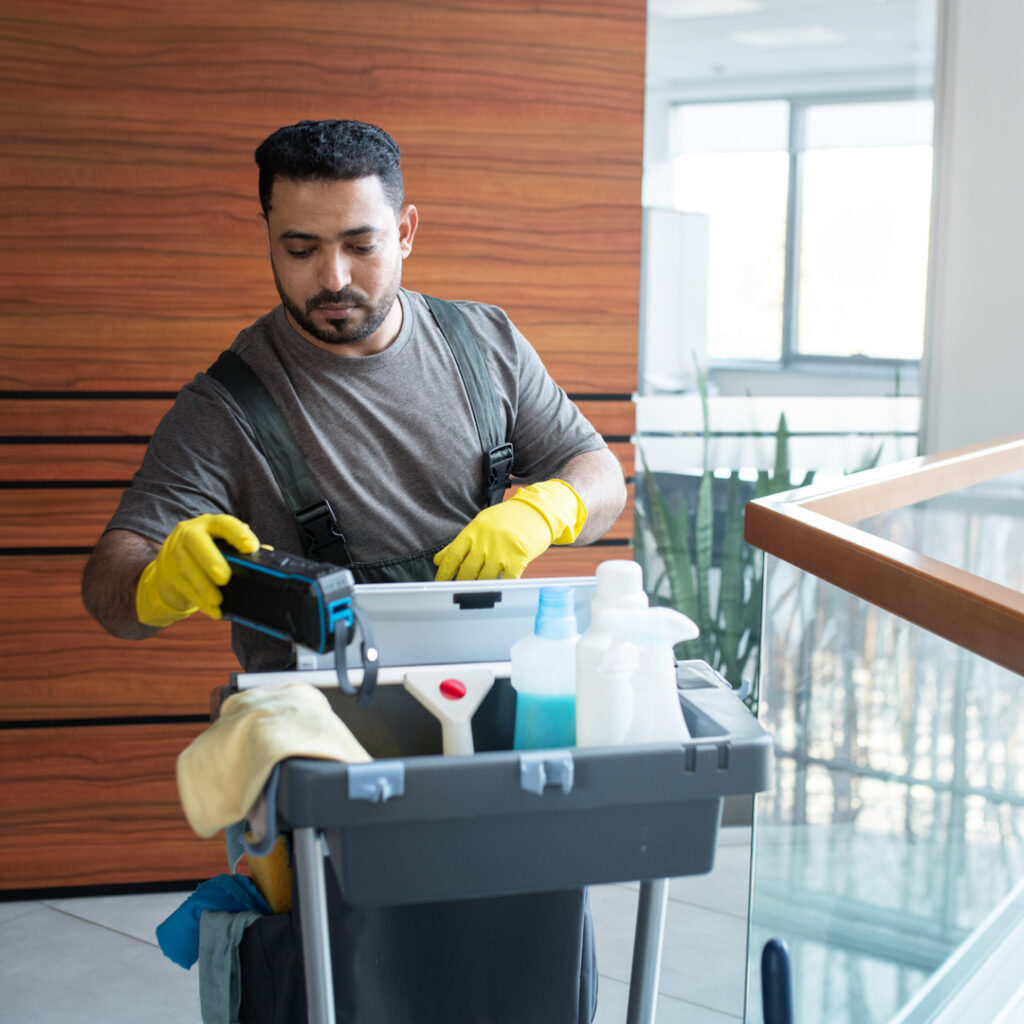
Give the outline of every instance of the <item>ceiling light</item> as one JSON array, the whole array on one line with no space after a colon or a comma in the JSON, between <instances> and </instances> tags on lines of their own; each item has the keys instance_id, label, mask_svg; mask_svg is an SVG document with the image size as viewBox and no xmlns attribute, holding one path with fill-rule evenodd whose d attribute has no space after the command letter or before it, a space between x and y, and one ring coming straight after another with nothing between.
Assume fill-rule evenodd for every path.
<instances>
[{"instance_id":1,"label":"ceiling light","mask_svg":"<svg viewBox=\"0 0 1024 1024\"><path fill-rule=\"evenodd\" d=\"M842 34L823 27L806 27L800 28L737 32L729 35L733 41L742 45L763 49L788 48L838 45L848 41L848 37Z\"/></svg>"},{"instance_id":2,"label":"ceiling light","mask_svg":"<svg viewBox=\"0 0 1024 1024\"><path fill-rule=\"evenodd\" d=\"M652 13L665 18L678 19L727 16L738 14L748 14L763 10L764 6L763 0L650 0L649 8Z\"/></svg>"}]
</instances>

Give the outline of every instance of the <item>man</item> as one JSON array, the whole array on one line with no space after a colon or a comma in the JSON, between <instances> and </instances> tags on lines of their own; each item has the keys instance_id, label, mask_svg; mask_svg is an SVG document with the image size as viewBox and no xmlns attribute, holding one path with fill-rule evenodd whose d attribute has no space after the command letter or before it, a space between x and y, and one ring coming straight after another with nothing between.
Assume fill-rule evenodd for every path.
<instances>
[{"instance_id":1,"label":"man","mask_svg":"<svg viewBox=\"0 0 1024 1024\"><path fill-rule=\"evenodd\" d=\"M263 382L333 513L356 580L513 578L552 543L585 543L603 535L622 509L626 493L619 465L501 309L460 302L496 395L501 440L513 445L512 473L526 484L504 502L491 504L482 479L482 437L455 353L425 297L401 288L402 263L411 254L419 213L405 201L398 145L381 129L357 121L301 122L273 133L257 149L261 217L281 304L238 335L230 349ZM181 392L154 434L143 462L86 566L82 594L88 610L113 634L142 638L199 610L216 619L230 569L213 541L220 538L246 553L264 543L285 552L302 553L302 530L235 394L216 373L200 373ZM583 890L411 907L349 908L330 889L335 987L339 1020L590 1021L596 997L592 938ZM276 914L247 929L241 946L246 970L242 1020L304 1020L301 968L295 968L295 921ZM287 666L290 645L233 623L233 647L248 672Z\"/></svg>"},{"instance_id":2,"label":"man","mask_svg":"<svg viewBox=\"0 0 1024 1024\"><path fill-rule=\"evenodd\" d=\"M401 288L401 266L412 250L419 213L405 201L398 145L380 128L352 121L301 122L275 132L256 149L263 226L281 304L238 335L230 349L263 383L335 517L356 580L513 578L552 543L586 543L602 535L621 511L626 496L621 471L599 436L545 371L537 355L500 309L460 302L497 398L494 417L514 452L512 473L527 484L503 502L490 504L475 408L453 348L425 297ZM199 610L216 619L230 570L214 542L220 538L245 553L264 543L284 552L303 553L303 520L296 516L233 389L215 373L201 373L182 390L153 435L142 464L89 560L82 583L85 606L109 631L140 639ZM339 1021L588 1021L596 1000L592 937L583 890L412 907L350 908L331 887L332 951ZM244 1020L304 1020L301 969L295 967L295 921L276 914L247 929L242 944ZM233 622L232 645L247 672L288 666L290 645Z\"/></svg>"},{"instance_id":3,"label":"man","mask_svg":"<svg viewBox=\"0 0 1024 1024\"><path fill-rule=\"evenodd\" d=\"M506 438L514 445L513 475L527 483L505 502L481 509L481 450L473 411L453 355L423 296L401 289L402 262L410 255L418 222L417 208L405 202L399 148L383 130L356 121L301 122L273 133L256 151L263 226L281 305L240 333L231 348L258 375L276 403L339 523L357 580L513 578L551 544L586 543L600 537L617 518L626 498L622 473L598 435L544 370L537 355L500 309L473 303L458 304L476 335L497 393ZM143 638L199 609L216 619L230 569L213 542L219 537L246 553L262 544L301 553L298 526L239 406L219 380L202 373L184 388L153 436L141 467L90 558L82 584L87 609L112 633L127 638ZM286 644L235 624L232 643L244 669L281 668L289 657Z\"/></svg>"}]
</instances>

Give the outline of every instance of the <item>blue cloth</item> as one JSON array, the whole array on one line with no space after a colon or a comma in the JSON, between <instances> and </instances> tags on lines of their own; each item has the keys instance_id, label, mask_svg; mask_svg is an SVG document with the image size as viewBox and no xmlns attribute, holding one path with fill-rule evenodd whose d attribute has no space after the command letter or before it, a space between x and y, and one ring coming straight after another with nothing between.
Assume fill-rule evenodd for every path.
<instances>
[{"instance_id":1,"label":"blue cloth","mask_svg":"<svg viewBox=\"0 0 1024 1024\"><path fill-rule=\"evenodd\" d=\"M266 915L271 914L271 908L248 877L234 874L224 874L204 882L166 919L155 929L159 947L167 957L186 969L190 969L199 957L200 928L201 914L204 909L233 912L252 911Z\"/></svg>"}]
</instances>

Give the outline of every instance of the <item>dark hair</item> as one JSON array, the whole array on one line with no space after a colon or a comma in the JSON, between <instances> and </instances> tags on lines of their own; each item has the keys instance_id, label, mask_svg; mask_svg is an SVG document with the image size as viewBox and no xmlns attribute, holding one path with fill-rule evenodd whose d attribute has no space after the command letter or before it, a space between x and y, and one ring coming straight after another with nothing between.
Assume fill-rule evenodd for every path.
<instances>
[{"instance_id":1,"label":"dark hair","mask_svg":"<svg viewBox=\"0 0 1024 1024\"><path fill-rule=\"evenodd\" d=\"M398 213L404 201L404 188L401 170L401 152L393 138L380 127L353 120L304 121L296 124L278 129L263 141L255 151L255 159L259 169L259 197L265 215L269 210L273 184L278 177L294 181L322 180L326 181L351 180L374 175L381 179L385 197Z\"/></svg>"}]
</instances>

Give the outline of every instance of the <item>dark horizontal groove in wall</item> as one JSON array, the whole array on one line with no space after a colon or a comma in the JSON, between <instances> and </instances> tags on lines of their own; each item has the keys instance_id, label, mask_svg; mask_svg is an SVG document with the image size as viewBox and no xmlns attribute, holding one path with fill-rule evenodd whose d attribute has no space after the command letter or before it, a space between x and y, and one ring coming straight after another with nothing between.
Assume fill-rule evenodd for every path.
<instances>
[{"instance_id":1,"label":"dark horizontal groove in wall","mask_svg":"<svg viewBox=\"0 0 1024 1024\"><path fill-rule=\"evenodd\" d=\"M0 547L0 557L76 556L88 556L92 554L93 546L72 547L27 547ZM632 542L627 539L601 538L586 546L597 547L611 547L630 546Z\"/></svg>"},{"instance_id":2,"label":"dark horizontal groove in wall","mask_svg":"<svg viewBox=\"0 0 1024 1024\"><path fill-rule=\"evenodd\" d=\"M105 489L123 489L132 485L130 480L31 480L27 481L0 481L0 490L39 490L68 489L72 490ZM627 482L631 482L633 478L627 476Z\"/></svg>"},{"instance_id":3,"label":"dark horizontal groove in wall","mask_svg":"<svg viewBox=\"0 0 1024 1024\"><path fill-rule=\"evenodd\" d=\"M172 400L177 397L178 391L132 390L84 390L62 391L26 390L0 390L0 400L5 399L73 400L79 399L126 400L143 399ZM633 402L633 393L587 393L569 392L568 397L575 402L584 401L614 401Z\"/></svg>"},{"instance_id":4,"label":"dark horizontal groove in wall","mask_svg":"<svg viewBox=\"0 0 1024 1024\"><path fill-rule=\"evenodd\" d=\"M80 399L122 400L148 399L171 400L177 396L177 391L115 390L65 391L4 390L0 390L0 400L5 399L73 400Z\"/></svg>"},{"instance_id":5,"label":"dark horizontal groove in wall","mask_svg":"<svg viewBox=\"0 0 1024 1024\"><path fill-rule=\"evenodd\" d=\"M78 489L92 489L115 488L122 489L130 485L130 480L31 480L29 481L6 481L0 482L0 489L15 490Z\"/></svg>"},{"instance_id":6,"label":"dark horizontal groove in wall","mask_svg":"<svg viewBox=\"0 0 1024 1024\"><path fill-rule=\"evenodd\" d=\"M36 390L0 390L0 400L5 399L73 400L80 399L124 400L144 399L171 400L177 397L178 391L140 390L78 390L58 391ZM575 402L582 401L614 401L633 402L633 393L592 393L568 392L568 397Z\"/></svg>"},{"instance_id":7,"label":"dark horizontal groove in wall","mask_svg":"<svg viewBox=\"0 0 1024 1024\"><path fill-rule=\"evenodd\" d=\"M7 730L15 730L53 728L93 728L101 726L174 725L181 724L210 724L210 715L193 714L191 715L165 715L79 718L79 719L16 720L0 722L0 732Z\"/></svg>"},{"instance_id":8,"label":"dark horizontal groove in wall","mask_svg":"<svg viewBox=\"0 0 1024 1024\"><path fill-rule=\"evenodd\" d=\"M149 444L150 435L48 435L44 436L0 435L0 444L21 445L42 445L59 444L74 445L121 444L130 445ZM607 443L627 443L632 441L632 434L618 435L606 434L602 436Z\"/></svg>"},{"instance_id":9,"label":"dark horizontal groove in wall","mask_svg":"<svg viewBox=\"0 0 1024 1024\"><path fill-rule=\"evenodd\" d=\"M93 547L29 547L0 547L0 556L6 557L13 556L33 557L38 556L78 556L82 555L86 556L91 555Z\"/></svg>"},{"instance_id":10,"label":"dark horizontal groove in wall","mask_svg":"<svg viewBox=\"0 0 1024 1024\"><path fill-rule=\"evenodd\" d=\"M65 435L31 436L18 435L14 436L0 436L0 444L25 445L61 444L78 445L113 444L148 444L150 435Z\"/></svg>"},{"instance_id":11,"label":"dark horizontal groove in wall","mask_svg":"<svg viewBox=\"0 0 1024 1024\"><path fill-rule=\"evenodd\" d=\"M184 881L178 880L160 882L74 886L58 886L24 889L0 889L0 901L11 900L38 900L52 898L144 894L171 891L191 892L201 883L202 879Z\"/></svg>"}]
</instances>

